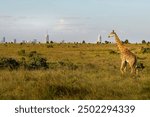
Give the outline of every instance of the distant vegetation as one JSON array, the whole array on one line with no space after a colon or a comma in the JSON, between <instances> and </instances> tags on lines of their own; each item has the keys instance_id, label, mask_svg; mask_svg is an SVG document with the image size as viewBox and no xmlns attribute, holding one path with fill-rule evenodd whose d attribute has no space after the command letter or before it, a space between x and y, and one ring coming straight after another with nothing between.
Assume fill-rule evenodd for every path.
<instances>
[{"instance_id":1,"label":"distant vegetation","mask_svg":"<svg viewBox=\"0 0 150 117\"><path fill-rule=\"evenodd\" d=\"M130 70L127 70L127 73L123 76L121 75L120 70L120 57L119 52L116 45L108 42L108 44L104 44L70 43L65 43L31 44L0 44L0 99L150 99L150 95L149 91L150 87L150 49L149 45L145 44L129 44L127 45L132 52L136 54L138 58L138 62L137 67L139 70L139 75L136 77L130 75Z\"/></svg>"},{"instance_id":2,"label":"distant vegetation","mask_svg":"<svg viewBox=\"0 0 150 117\"><path fill-rule=\"evenodd\" d=\"M7 58L3 57L1 58L0 59L0 69L5 69L6 68L10 70L17 69L19 66L19 62L12 58Z\"/></svg>"},{"instance_id":3,"label":"distant vegetation","mask_svg":"<svg viewBox=\"0 0 150 117\"><path fill-rule=\"evenodd\" d=\"M142 54L146 53L150 53L150 48L141 47L141 52Z\"/></svg>"},{"instance_id":4,"label":"distant vegetation","mask_svg":"<svg viewBox=\"0 0 150 117\"><path fill-rule=\"evenodd\" d=\"M130 43L128 39L127 39L122 43L129 44Z\"/></svg>"}]
</instances>

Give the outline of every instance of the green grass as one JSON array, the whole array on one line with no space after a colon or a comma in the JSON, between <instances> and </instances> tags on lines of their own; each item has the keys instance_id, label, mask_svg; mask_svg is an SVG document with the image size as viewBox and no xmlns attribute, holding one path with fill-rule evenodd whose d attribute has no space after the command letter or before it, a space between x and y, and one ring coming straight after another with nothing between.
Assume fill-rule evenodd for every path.
<instances>
[{"instance_id":1,"label":"green grass","mask_svg":"<svg viewBox=\"0 0 150 117\"><path fill-rule=\"evenodd\" d=\"M32 51L36 51L46 58L49 63L49 69L43 70L26 70L22 68L16 70L0 69L0 99L22 99L20 100L29 99L37 99L41 100L54 99L117 99L150 99L150 61L150 53L141 53L140 50L141 47L149 48L147 45L137 44L131 44L127 45L138 57L140 62L144 63L145 69L139 72L139 76L137 77L130 75L130 68L124 76L121 75L120 70L120 57L119 52L116 47L116 45L110 44L103 44L99 45L95 44L57 44L53 43L51 47L45 44L22 44L24 45L16 44L0 44L0 57L6 57L13 58L17 60L21 60L22 55L17 53L22 50L28 53Z\"/></svg>"}]
</instances>

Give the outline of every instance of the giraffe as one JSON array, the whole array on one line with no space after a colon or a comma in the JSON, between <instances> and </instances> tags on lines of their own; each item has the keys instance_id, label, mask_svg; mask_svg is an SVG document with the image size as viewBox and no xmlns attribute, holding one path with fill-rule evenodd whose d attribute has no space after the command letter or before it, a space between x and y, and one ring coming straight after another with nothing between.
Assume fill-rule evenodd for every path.
<instances>
[{"instance_id":1,"label":"giraffe","mask_svg":"<svg viewBox=\"0 0 150 117\"><path fill-rule=\"evenodd\" d=\"M136 55L131 52L122 42L119 38L117 34L116 34L114 30L109 34L108 38L113 37L114 37L117 45L120 52L121 58L121 65L120 70L123 75L125 71L126 72L127 63L128 63L131 69L131 74L136 74L136 67L137 59Z\"/></svg>"}]
</instances>

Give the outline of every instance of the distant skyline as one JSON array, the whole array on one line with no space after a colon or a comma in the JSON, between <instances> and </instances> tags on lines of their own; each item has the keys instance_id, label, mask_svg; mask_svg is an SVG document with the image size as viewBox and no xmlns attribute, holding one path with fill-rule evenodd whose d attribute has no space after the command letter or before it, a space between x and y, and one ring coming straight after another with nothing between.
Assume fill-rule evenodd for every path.
<instances>
[{"instance_id":1,"label":"distant skyline","mask_svg":"<svg viewBox=\"0 0 150 117\"><path fill-rule=\"evenodd\" d=\"M143 40L150 41L150 17L149 13L150 9L150 0L2 0L0 6L0 41L5 37L7 41L11 41L17 38L17 42L24 40L29 41L35 39L38 41L45 42L46 40L47 29L49 34L49 40L60 42L63 40L66 42L81 42L84 40L87 42L96 42L99 34L102 36L103 43L105 40L113 42L115 41L112 39L108 39L107 35L114 29L122 40L128 39L130 43L131 42L140 42Z\"/></svg>"}]
</instances>

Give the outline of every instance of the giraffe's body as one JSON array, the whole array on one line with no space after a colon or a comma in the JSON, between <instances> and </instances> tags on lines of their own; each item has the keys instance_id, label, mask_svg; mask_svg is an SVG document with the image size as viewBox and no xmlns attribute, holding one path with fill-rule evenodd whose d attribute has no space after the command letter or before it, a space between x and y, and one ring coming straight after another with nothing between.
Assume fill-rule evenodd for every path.
<instances>
[{"instance_id":1,"label":"giraffe's body","mask_svg":"<svg viewBox=\"0 0 150 117\"><path fill-rule=\"evenodd\" d=\"M118 36L114 31L112 31L109 36L110 37L115 37L115 40L119 49L121 56L121 65L120 70L122 73L122 74L126 71L127 63L128 63L131 69L131 73L134 74L136 73L136 66L137 60L136 55L131 52L121 41Z\"/></svg>"}]
</instances>

